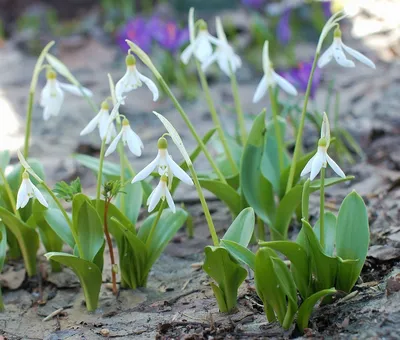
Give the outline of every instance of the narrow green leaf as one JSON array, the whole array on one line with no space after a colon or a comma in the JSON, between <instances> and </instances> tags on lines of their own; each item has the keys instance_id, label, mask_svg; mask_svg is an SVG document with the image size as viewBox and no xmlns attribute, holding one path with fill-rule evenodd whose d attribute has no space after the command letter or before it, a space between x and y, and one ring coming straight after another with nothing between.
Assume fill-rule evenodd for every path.
<instances>
[{"instance_id":1,"label":"narrow green leaf","mask_svg":"<svg viewBox=\"0 0 400 340\"><path fill-rule=\"evenodd\" d=\"M228 240L236 242L242 246L247 247L251 239L254 230L255 218L253 209L249 207L244 209L240 213L235 219L230 226L223 237L224 240Z\"/></svg>"},{"instance_id":2,"label":"narrow green leaf","mask_svg":"<svg viewBox=\"0 0 400 340\"><path fill-rule=\"evenodd\" d=\"M315 305L319 300L328 295L332 295L336 293L336 289L330 288L332 289L326 289L319 291L308 298L302 303L298 311L297 319L297 323L298 327L302 333L304 333L304 329L308 327L309 318L310 318L313 309Z\"/></svg>"},{"instance_id":3,"label":"narrow green leaf","mask_svg":"<svg viewBox=\"0 0 400 340\"><path fill-rule=\"evenodd\" d=\"M220 245L228 250L231 255L236 259L241 262L247 265L254 271L255 269L255 254L251 251L245 247L233 241L225 239L222 239Z\"/></svg>"},{"instance_id":4,"label":"narrow green leaf","mask_svg":"<svg viewBox=\"0 0 400 340\"><path fill-rule=\"evenodd\" d=\"M130 221L134 224L136 224L139 215L143 197L143 188L141 182L132 183L134 184L129 183L121 190L125 192L119 194L115 204L121 210L121 195L124 195L125 199L125 211L123 211L124 215L129 218Z\"/></svg>"},{"instance_id":5,"label":"narrow green leaf","mask_svg":"<svg viewBox=\"0 0 400 340\"><path fill-rule=\"evenodd\" d=\"M325 188L328 187L332 186L339 183L345 182L351 180L355 178L354 176L348 176L344 178L337 177L331 178L326 178L324 183ZM320 189L320 179L316 180L315 180L310 183L310 187L311 193Z\"/></svg>"},{"instance_id":6,"label":"narrow green leaf","mask_svg":"<svg viewBox=\"0 0 400 340\"><path fill-rule=\"evenodd\" d=\"M46 221L52 229L61 239L65 243L69 245L73 250L75 246L75 241L69 226L64 216L60 210L54 208L50 208L43 211L43 216Z\"/></svg>"},{"instance_id":7,"label":"narrow green leaf","mask_svg":"<svg viewBox=\"0 0 400 340\"><path fill-rule=\"evenodd\" d=\"M336 239L336 217L333 213L329 212L325 212L324 217L325 225L324 229L325 241L324 243L325 247L324 251L328 256L332 256L334 255L334 251ZM318 220L315 225L313 229L316 236L319 241L320 241L320 220Z\"/></svg>"},{"instance_id":8,"label":"narrow green leaf","mask_svg":"<svg viewBox=\"0 0 400 340\"><path fill-rule=\"evenodd\" d=\"M0 273L2 270L5 262L7 247L7 235L6 228L3 222L0 219Z\"/></svg>"},{"instance_id":9,"label":"narrow green leaf","mask_svg":"<svg viewBox=\"0 0 400 340\"><path fill-rule=\"evenodd\" d=\"M62 264L71 268L78 277L83 288L86 301L86 306L88 311L93 311L97 308L100 289L102 281L102 276L100 271L98 267L92 262L82 259L70 254L58 252L51 252L44 255L50 260L56 261Z\"/></svg>"}]
</instances>

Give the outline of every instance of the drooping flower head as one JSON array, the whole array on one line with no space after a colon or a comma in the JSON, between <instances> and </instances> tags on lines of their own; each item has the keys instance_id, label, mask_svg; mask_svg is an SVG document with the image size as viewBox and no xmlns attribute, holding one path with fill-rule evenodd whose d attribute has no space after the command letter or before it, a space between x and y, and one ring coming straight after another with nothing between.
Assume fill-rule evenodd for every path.
<instances>
[{"instance_id":1,"label":"drooping flower head","mask_svg":"<svg viewBox=\"0 0 400 340\"><path fill-rule=\"evenodd\" d=\"M156 207L160 200L167 200L167 203L172 212L174 213L176 212L176 208L172 197L168 187L168 176L164 174L162 175L161 175L159 184L157 186L152 192L149 196L147 202L148 208L148 212L149 212L153 211L155 207Z\"/></svg>"},{"instance_id":2,"label":"drooping flower head","mask_svg":"<svg viewBox=\"0 0 400 340\"><path fill-rule=\"evenodd\" d=\"M48 207L48 204L42 194L37 188L31 181L29 177L29 173L26 171L23 172L21 184L17 194L17 198L16 209L24 208L27 204L31 198L36 198L43 206Z\"/></svg>"},{"instance_id":3,"label":"drooping flower head","mask_svg":"<svg viewBox=\"0 0 400 340\"><path fill-rule=\"evenodd\" d=\"M118 101L120 101L124 104L123 98L123 94L131 91L137 88L142 86L143 82L149 89L153 95L153 101L157 100L159 96L159 92L157 87L153 81L140 73L137 68L136 62L136 58L132 55L128 54L126 58L126 65L127 69L125 74L117 83L115 89L116 96Z\"/></svg>"},{"instance_id":4,"label":"drooping flower head","mask_svg":"<svg viewBox=\"0 0 400 340\"><path fill-rule=\"evenodd\" d=\"M346 177L344 173L334 160L331 159L327 152L330 144L330 132L329 121L325 112L323 118L321 129L321 137L318 142L318 148L316 154L310 159L301 173L301 176L305 175L310 173L310 180L313 180L318 174L322 168L326 168L328 163L336 174L343 178Z\"/></svg>"},{"instance_id":5,"label":"drooping flower head","mask_svg":"<svg viewBox=\"0 0 400 340\"><path fill-rule=\"evenodd\" d=\"M151 53L152 42L151 29L150 31L149 26L145 19L141 17L136 17L125 24L120 30L117 34L117 41L123 51L128 52L129 48L124 40L128 39L131 40L147 53Z\"/></svg>"},{"instance_id":6,"label":"drooping flower head","mask_svg":"<svg viewBox=\"0 0 400 340\"><path fill-rule=\"evenodd\" d=\"M264 74L255 92L253 99L254 103L258 102L267 92L269 87L273 88L277 85L283 89L286 92L292 95L297 95L297 91L295 87L284 78L275 72L272 66L269 56L269 45L268 41L265 41L263 49L262 59Z\"/></svg>"},{"instance_id":7,"label":"drooping flower head","mask_svg":"<svg viewBox=\"0 0 400 340\"><path fill-rule=\"evenodd\" d=\"M350 68L355 67L355 63L347 58L344 52L346 52L357 60L371 68L375 69L376 67L374 63L371 60L361 53L349 47L342 42L342 33L338 24L334 32L334 37L333 42L329 48L322 54L318 61L318 66L321 68L326 65L334 58L339 65L343 67Z\"/></svg>"},{"instance_id":8,"label":"drooping flower head","mask_svg":"<svg viewBox=\"0 0 400 340\"><path fill-rule=\"evenodd\" d=\"M232 72L235 73L237 69L241 67L242 63L240 57L236 55L233 49L228 42L223 27L220 17L216 17L216 26L217 34L219 42L213 54L202 63L202 68L203 70L207 69L210 65L216 61L221 69L226 75L230 77Z\"/></svg>"}]
</instances>

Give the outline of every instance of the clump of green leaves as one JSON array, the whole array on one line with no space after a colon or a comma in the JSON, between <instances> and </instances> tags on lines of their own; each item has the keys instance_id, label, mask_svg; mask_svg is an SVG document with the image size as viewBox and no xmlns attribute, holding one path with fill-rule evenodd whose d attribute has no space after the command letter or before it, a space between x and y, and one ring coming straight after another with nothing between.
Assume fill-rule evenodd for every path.
<instances>
[{"instance_id":1,"label":"clump of green leaves","mask_svg":"<svg viewBox=\"0 0 400 340\"><path fill-rule=\"evenodd\" d=\"M61 181L55 184L55 189L54 187L53 191L56 195L58 198L63 199L68 202L72 201L75 195L82 192L81 182L79 177L76 178L76 179L72 181L68 185L65 181Z\"/></svg>"}]
</instances>

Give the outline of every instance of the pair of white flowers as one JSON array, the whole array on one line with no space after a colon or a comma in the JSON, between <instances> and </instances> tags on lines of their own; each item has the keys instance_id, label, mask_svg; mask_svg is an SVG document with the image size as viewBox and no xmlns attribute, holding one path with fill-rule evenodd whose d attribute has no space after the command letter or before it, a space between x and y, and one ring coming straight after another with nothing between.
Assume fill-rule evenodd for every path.
<instances>
[{"instance_id":1,"label":"pair of white flowers","mask_svg":"<svg viewBox=\"0 0 400 340\"><path fill-rule=\"evenodd\" d=\"M242 65L241 59L234 51L232 47L229 43L224 32L220 17L216 17L216 23L217 39L209 33L207 28L207 24L201 19L198 23L198 31L196 36L196 31L194 19L194 10L192 7L189 12L189 19L188 17L189 27L190 43L184 50L181 55L181 59L184 64L187 64L193 55L201 64L202 69L205 70L216 61L222 71L229 77ZM213 45L215 45L215 52L213 49Z\"/></svg>"}]
</instances>

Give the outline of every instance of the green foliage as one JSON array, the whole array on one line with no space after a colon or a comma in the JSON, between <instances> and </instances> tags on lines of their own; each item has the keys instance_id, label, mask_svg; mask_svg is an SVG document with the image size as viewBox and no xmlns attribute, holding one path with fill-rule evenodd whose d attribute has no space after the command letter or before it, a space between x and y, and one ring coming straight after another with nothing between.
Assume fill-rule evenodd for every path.
<instances>
[{"instance_id":1,"label":"green foliage","mask_svg":"<svg viewBox=\"0 0 400 340\"><path fill-rule=\"evenodd\" d=\"M0 272L2 271L4 264L6 256L7 244L7 237L6 228L4 224L3 224L0 219ZM1 286L0 288L0 312L4 312L4 305L2 295Z\"/></svg>"},{"instance_id":2,"label":"green foliage","mask_svg":"<svg viewBox=\"0 0 400 340\"><path fill-rule=\"evenodd\" d=\"M72 201L75 195L82 192L80 178L78 177L69 184L63 181L56 183L54 188L53 191L56 195L58 198L63 199L68 202Z\"/></svg>"}]
</instances>

